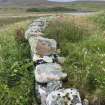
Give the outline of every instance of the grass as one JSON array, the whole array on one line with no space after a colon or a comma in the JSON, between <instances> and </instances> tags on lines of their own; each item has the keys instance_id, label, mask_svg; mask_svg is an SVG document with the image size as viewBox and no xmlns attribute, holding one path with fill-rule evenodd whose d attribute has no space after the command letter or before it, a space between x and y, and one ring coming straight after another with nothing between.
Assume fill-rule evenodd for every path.
<instances>
[{"instance_id":1,"label":"grass","mask_svg":"<svg viewBox=\"0 0 105 105\"><path fill-rule=\"evenodd\" d=\"M16 37L16 31L19 27L24 29L28 26L31 21L32 20L26 20L21 22L20 22L9 25L4 28L0 30L0 105L32 105L34 99L33 98L33 85L34 77L32 69L32 63L30 59L30 49L28 44L27 41L21 41L17 39L19 37Z\"/></svg>"},{"instance_id":2,"label":"grass","mask_svg":"<svg viewBox=\"0 0 105 105\"><path fill-rule=\"evenodd\" d=\"M93 105L95 104L91 102L95 99L92 97L97 97L98 101L103 105L105 104L104 100L105 96L105 38L102 34L100 30L100 26L101 26L103 22L103 26L104 24L103 20L104 16L102 15L103 14L99 15L97 19L96 19L95 18L95 16L92 17L92 22L90 18L89 17L88 21L84 21L87 26L81 23L82 17L77 17L72 20L71 17L67 18L68 17L63 17L59 18L55 21L50 23L48 28L47 28L45 32L47 37L51 38L55 38L58 42L58 46L61 50L61 54L66 57L66 62L65 60L64 69L66 73L67 71L68 77L68 81L69 82L65 83L65 87L75 87L80 89L82 95L82 92L89 100L91 105ZM98 20L102 20L101 23L97 22ZM101 24L98 26L97 27L93 27L97 25L95 24ZM95 21L94 23L93 21L95 19L97 21ZM99 30L96 31L96 29L99 29ZM89 28L90 26L91 28L91 29ZM80 24L77 23L79 23L80 21Z\"/></svg>"},{"instance_id":3,"label":"grass","mask_svg":"<svg viewBox=\"0 0 105 105\"><path fill-rule=\"evenodd\" d=\"M31 17L32 16L26 17L17 17L19 16L15 17L11 17L13 16L7 17L5 15L4 19L2 16L0 19L0 27L4 27L6 25L12 24L16 22L18 22L29 19L29 18L33 19L31 18L35 18L35 16Z\"/></svg>"}]
</instances>

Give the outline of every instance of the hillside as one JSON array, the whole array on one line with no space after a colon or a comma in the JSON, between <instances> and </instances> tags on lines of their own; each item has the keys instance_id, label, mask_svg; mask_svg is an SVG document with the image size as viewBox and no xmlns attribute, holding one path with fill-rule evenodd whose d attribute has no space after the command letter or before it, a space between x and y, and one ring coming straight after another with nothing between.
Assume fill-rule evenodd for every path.
<instances>
[{"instance_id":1,"label":"hillside","mask_svg":"<svg viewBox=\"0 0 105 105\"><path fill-rule=\"evenodd\" d=\"M48 6L49 4L66 4L66 3L63 2L61 3L61 2L52 2L47 0L0 0L0 5L28 5L29 6L29 5L36 5L37 6L37 5L44 5L47 4ZM96 3L97 1L99 3L105 2L105 0L77 0L73 2L72 3L79 3L79 2L83 2L84 3L84 2L93 2ZM71 2L70 2L71 5ZM68 3L67 4L68 4Z\"/></svg>"}]
</instances>

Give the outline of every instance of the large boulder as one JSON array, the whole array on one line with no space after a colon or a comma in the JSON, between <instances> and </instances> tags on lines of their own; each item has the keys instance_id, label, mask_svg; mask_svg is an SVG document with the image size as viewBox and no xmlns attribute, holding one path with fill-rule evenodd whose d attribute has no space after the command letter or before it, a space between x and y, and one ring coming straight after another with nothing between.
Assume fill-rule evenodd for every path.
<instances>
[{"instance_id":1,"label":"large boulder","mask_svg":"<svg viewBox=\"0 0 105 105\"><path fill-rule=\"evenodd\" d=\"M79 93L77 89L60 89L62 90L57 90L50 93L48 96L46 101L46 105L82 105Z\"/></svg>"},{"instance_id":2,"label":"large boulder","mask_svg":"<svg viewBox=\"0 0 105 105\"><path fill-rule=\"evenodd\" d=\"M37 82L42 83L46 83L53 80L62 80L66 78L67 76L67 74L62 72L62 69L60 65L55 63L47 63L45 64L41 64L37 66L36 65L35 74L35 78Z\"/></svg>"},{"instance_id":3,"label":"large boulder","mask_svg":"<svg viewBox=\"0 0 105 105\"><path fill-rule=\"evenodd\" d=\"M55 52L56 52L56 46L57 44L55 40L53 39L44 38L40 36L38 37L30 37L29 39L29 43L31 47L31 50L33 54L37 54L43 57L44 56L50 55L51 54Z\"/></svg>"},{"instance_id":4,"label":"large boulder","mask_svg":"<svg viewBox=\"0 0 105 105\"><path fill-rule=\"evenodd\" d=\"M38 39L38 42L36 48L38 54L42 56L50 55L51 54L55 52L56 52L56 46L57 44L55 40L54 39L50 39L41 37Z\"/></svg>"}]
</instances>

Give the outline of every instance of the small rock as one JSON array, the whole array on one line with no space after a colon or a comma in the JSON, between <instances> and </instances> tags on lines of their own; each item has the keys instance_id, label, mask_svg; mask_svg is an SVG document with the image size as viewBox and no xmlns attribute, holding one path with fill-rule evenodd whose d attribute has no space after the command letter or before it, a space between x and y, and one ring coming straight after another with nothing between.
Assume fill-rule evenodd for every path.
<instances>
[{"instance_id":1,"label":"small rock","mask_svg":"<svg viewBox=\"0 0 105 105\"><path fill-rule=\"evenodd\" d=\"M89 105L89 101L86 99L83 100L83 105Z\"/></svg>"},{"instance_id":2,"label":"small rock","mask_svg":"<svg viewBox=\"0 0 105 105\"><path fill-rule=\"evenodd\" d=\"M66 78L67 76L67 74L62 72L62 69L60 65L55 63L51 63L47 64L41 64L37 66L36 67L35 74L35 78L37 82L42 83L46 83L53 80L62 80Z\"/></svg>"},{"instance_id":3,"label":"small rock","mask_svg":"<svg viewBox=\"0 0 105 105\"><path fill-rule=\"evenodd\" d=\"M65 61L65 57L59 57L58 55L58 63L63 64Z\"/></svg>"}]
</instances>

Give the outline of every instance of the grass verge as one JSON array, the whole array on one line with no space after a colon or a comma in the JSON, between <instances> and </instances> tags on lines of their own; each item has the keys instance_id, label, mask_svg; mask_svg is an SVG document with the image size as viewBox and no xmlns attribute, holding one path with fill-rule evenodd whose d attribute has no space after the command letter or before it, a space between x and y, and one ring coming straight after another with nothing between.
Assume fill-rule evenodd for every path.
<instances>
[{"instance_id":1,"label":"grass verge","mask_svg":"<svg viewBox=\"0 0 105 105\"><path fill-rule=\"evenodd\" d=\"M32 63L30 59L30 49L28 44L27 41L19 41L16 36L16 30L20 27L24 29L28 26L31 21L32 20L28 20L20 22L10 25L6 26L5 28L0 30L0 105L32 105L33 100L33 96L32 98L34 92L32 92L33 86L33 81L34 76L32 70Z\"/></svg>"}]
</instances>

